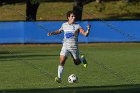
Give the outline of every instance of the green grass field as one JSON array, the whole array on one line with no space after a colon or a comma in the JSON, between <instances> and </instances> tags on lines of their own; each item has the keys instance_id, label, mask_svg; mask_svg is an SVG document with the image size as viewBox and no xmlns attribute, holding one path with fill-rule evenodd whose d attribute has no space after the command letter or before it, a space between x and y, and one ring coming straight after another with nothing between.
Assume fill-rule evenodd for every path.
<instances>
[{"instance_id":1,"label":"green grass field","mask_svg":"<svg viewBox=\"0 0 140 93\"><path fill-rule=\"evenodd\" d=\"M87 93L87 90L86 92L82 91L85 87L91 93L95 92L96 93L104 93L108 91L115 91L115 93L138 93L134 91L136 91L140 92L140 63L139 65L140 59L140 43L95 43L91 44L80 44L80 51L85 54L89 65L87 69L83 68L83 66L82 65L76 66L74 65L70 55L65 65L65 67L63 77L63 82L60 84L55 82L54 79L56 75L57 77L57 67L59 63L59 54L61 47L61 45L17 45L9 46L1 45L0 48L0 93L49 93L49 91L51 91L50 93L59 93L58 89L64 89L64 93L69 90L71 91L66 93ZM72 73L76 74L79 78L79 82L74 84L69 84L67 81L67 77ZM73 92L77 90L70 90L75 88L80 89L79 92ZM14 90L18 90L18 92L16 91ZM56 91L53 90L56 89Z\"/></svg>"}]
</instances>

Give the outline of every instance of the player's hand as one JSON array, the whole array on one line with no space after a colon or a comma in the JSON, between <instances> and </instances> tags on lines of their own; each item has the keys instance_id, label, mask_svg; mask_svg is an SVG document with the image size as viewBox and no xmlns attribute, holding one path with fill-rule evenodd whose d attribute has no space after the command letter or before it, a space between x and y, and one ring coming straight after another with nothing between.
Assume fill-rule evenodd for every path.
<instances>
[{"instance_id":1,"label":"player's hand","mask_svg":"<svg viewBox=\"0 0 140 93\"><path fill-rule=\"evenodd\" d=\"M87 29L90 29L91 27L91 25L89 23L87 26Z\"/></svg>"},{"instance_id":2,"label":"player's hand","mask_svg":"<svg viewBox=\"0 0 140 93\"><path fill-rule=\"evenodd\" d=\"M51 36L52 35L51 32L47 32L49 33L46 35Z\"/></svg>"}]
</instances>

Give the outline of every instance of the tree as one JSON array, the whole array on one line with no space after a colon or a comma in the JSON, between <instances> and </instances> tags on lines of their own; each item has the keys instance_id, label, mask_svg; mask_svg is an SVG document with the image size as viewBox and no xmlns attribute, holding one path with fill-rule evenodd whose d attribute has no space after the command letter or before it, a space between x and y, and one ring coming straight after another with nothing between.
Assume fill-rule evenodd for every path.
<instances>
[{"instance_id":1,"label":"tree","mask_svg":"<svg viewBox=\"0 0 140 93\"><path fill-rule=\"evenodd\" d=\"M97 3L101 3L102 0L96 0Z\"/></svg>"},{"instance_id":2,"label":"tree","mask_svg":"<svg viewBox=\"0 0 140 93\"><path fill-rule=\"evenodd\" d=\"M80 21L82 18L83 6L83 4L84 0L74 0L73 12L74 11L75 12L76 20L76 21Z\"/></svg>"},{"instance_id":3,"label":"tree","mask_svg":"<svg viewBox=\"0 0 140 93\"><path fill-rule=\"evenodd\" d=\"M38 0L26 0L26 21L36 21L37 10L40 4L40 1Z\"/></svg>"}]
</instances>

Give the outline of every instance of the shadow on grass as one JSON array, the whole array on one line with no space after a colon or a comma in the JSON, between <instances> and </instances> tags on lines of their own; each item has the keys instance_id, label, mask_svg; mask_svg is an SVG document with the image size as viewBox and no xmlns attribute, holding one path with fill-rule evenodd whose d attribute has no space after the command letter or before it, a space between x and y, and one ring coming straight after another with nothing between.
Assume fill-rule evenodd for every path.
<instances>
[{"instance_id":1,"label":"shadow on grass","mask_svg":"<svg viewBox=\"0 0 140 93\"><path fill-rule=\"evenodd\" d=\"M29 59L33 60L35 57L35 60L42 60L40 59L44 60L42 58L48 57L52 57L50 56L55 57L56 56L57 57L60 55L52 54L48 55L50 54L23 54L25 55L21 54L16 54L18 55L14 54L9 54L11 55L4 55L0 56L0 61L3 62L7 61L16 60L23 59L21 60L25 59L28 60L26 59L31 60Z\"/></svg>"},{"instance_id":2,"label":"shadow on grass","mask_svg":"<svg viewBox=\"0 0 140 93\"><path fill-rule=\"evenodd\" d=\"M21 90L23 89L11 90L0 90L0 93L140 93L140 85L138 84L134 84L136 85L122 85L106 86L94 86L78 87L72 87L58 88L42 89L25 89Z\"/></svg>"}]
</instances>

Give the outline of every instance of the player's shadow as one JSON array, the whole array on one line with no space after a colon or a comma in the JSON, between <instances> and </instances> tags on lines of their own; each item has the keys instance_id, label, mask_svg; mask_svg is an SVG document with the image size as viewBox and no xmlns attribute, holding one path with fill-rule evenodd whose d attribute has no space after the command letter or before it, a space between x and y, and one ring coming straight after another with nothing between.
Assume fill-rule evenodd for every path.
<instances>
[{"instance_id":1,"label":"player's shadow","mask_svg":"<svg viewBox=\"0 0 140 93\"><path fill-rule=\"evenodd\" d=\"M76 87L66 87L62 88L61 86L61 88L57 88L43 89L30 89L20 90L22 89L18 90L19 89L15 90L0 90L0 93L140 93L140 84L136 84L134 85L122 85L106 86L92 86Z\"/></svg>"}]
</instances>

